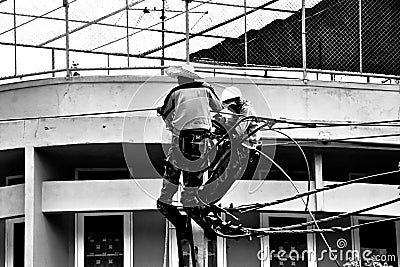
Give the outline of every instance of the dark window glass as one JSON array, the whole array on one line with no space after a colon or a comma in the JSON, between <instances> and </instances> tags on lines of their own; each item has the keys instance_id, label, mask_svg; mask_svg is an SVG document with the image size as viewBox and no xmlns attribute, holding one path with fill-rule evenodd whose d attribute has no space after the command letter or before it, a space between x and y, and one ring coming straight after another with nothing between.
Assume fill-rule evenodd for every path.
<instances>
[{"instance_id":1,"label":"dark window glass","mask_svg":"<svg viewBox=\"0 0 400 267\"><path fill-rule=\"evenodd\" d=\"M124 219L123 215L112 215L110 216L86 216L84 219L84 253L85 257L84 262L84 267L123 267L124 235L123 231L124 225Z\"/></svg>"},{"instance_id":2,"label":"dark window glass","mask_svg":"<svg viewBox=\"0 0 400 267\"><path fill-rule=\"evenodd\" d=\"M23 222L19 222L21 223L15 223L14 226L14 231L13 235L14 241L13 255L13 259L14 267L24 267L24 245L25 231L24 226L25 228L25 223Z\"/></svg>"},{"instance_id":3,"label":"dark window glass","mask_svg":"<svg viewBox=\"0 0 400 267\"><path fill-rule=\"evenodd\" d=\"M361 227L359 231L360 235L360 243L361 255L365 255L367 257L361 257L362 262L362 266L366 266L370 263L370 266L379 266L378 262L385 266L397 266L397 254L396 235L395 222L384 222L382 223L377 223L362 227ZM368 222L369 221L361 220L358 222L361 224ZM388 265L384 265L385 263Z\"/></svg>"},{"instance_id":4,"label":"dark window glass","mask_svg":"<svg viewBox=\"0 0 400 267\"><path fill-rule=\"evenodd\" d=\"M306 267L308 262L307 253L307 236L304 234L277 234L275 235L270 235L269 239L270 245L270 253L271 267ZM298 218L276 217L270 217L269 220L270 227L279 227L302 223L306 222L306 219ZM297 229L305 229L304 227Z\"/></svg>"}]
</instances>

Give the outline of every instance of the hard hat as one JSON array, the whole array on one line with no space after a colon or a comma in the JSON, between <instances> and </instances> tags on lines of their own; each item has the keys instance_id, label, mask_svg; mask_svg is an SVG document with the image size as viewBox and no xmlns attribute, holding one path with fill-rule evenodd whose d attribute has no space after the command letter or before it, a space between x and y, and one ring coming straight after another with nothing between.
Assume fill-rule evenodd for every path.
<instances>
[{"instance_id":1,"label":"hard hat","mask_svg":"<svg viewBox=\"0 0 400 267\"><path fill-rule=\"evenodd\" d=\"M242 95L241 90L236 87L232 86L224 89L221 95L221 101L224 102L230 99L232 99L237 97L241 97Z\"/></svg>"},{"instance_id":2,"label":"hard hat","mask_svg":"<svg viewBox=\"0 0 400 267\"><path fill-rule=\"evenodd\" d=\"M202 79L202 77L196 73L194 67L191 65L187 63L180 66L176 66L170 67L166 69L166 74L171 77L184 77L192 79Z\"/></svg>"}]
</instances>

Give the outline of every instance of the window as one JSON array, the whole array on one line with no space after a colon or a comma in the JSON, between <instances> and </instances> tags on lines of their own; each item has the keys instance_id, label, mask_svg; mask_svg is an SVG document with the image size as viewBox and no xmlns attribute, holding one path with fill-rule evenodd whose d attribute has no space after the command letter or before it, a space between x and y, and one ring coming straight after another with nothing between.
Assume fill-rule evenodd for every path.
<instances>
[{"instance_id":1,"label":"window","mask_svg":"<svg viewBox=\"0 0 400 267\"><path fill-rule=\"evenodd\" d=\"M24 256L25 234L25 227L24 218L19 218L15 219L10 219L6 221L6 267L15 267L24 266Z\"/></svg>"},{"instance_id":2,"label":"window","mask_svg":"<svg viewBox=\"0 0 400 267\"><path fill-rule=\"evenodd\" d=\"M382 222L360 227L360 228L355 231L357 236L356 237L358 244L356 244L361 255L360 259L362 266L366 266L370 264L378 263L384 266L398 266L399 262L398 260L399 250L399 236L397 227L395 222ZM381 219L381 218L356 217L354 221L355 224L362 224Z\"/></svg>"},{"instance_id":3,"label":"window","mask_svg":"<svg viewBox=\"0 0 400 267\"><path fill-rule=\"evenodd\" d=\"M310 234L277 234L275 235L266 236L261 238L261 249L258 255L262 267L311 267L316 266L315 257L310 257L315 255L315 243L314 237ZM261 214L261 223L262 227L282 227L306 222L309 216L305 215L279 214L268 215L267 214ZM298 229L307 229L304 227L302 228L295 228Z\"/></svg>"},{"instance_id":4,"label":"window","mask_svg":"<svg viewBox=\"0 0 400 267\"><path fill-rule=\"evenodd\" d=\"M77 214L76 241L76 266L81 267L128 267L132 266L132 242L131 229L132 215L129 213L109 213L105 214Z\"/></svg>"},{"instance_id":5,"label":"window","mask_svg":"<svg viewBox=\"0 0 400 267\"><path fill-rule=\"evenodd\" d=\"M204 232L202 228L192 221L192 230L197 262L197 266L202 267L210 267L225 266L217 263L222 260L218 257L218 253L222 253L221 249L222 249L221 245L223 240L219 238L212 240L205 237ZM178 252L176 234L176 228L172 224L168 222L169 248L169 267L178 267ZM186 257L190 257L187 254Z\"/></svg>"}]
</instances>

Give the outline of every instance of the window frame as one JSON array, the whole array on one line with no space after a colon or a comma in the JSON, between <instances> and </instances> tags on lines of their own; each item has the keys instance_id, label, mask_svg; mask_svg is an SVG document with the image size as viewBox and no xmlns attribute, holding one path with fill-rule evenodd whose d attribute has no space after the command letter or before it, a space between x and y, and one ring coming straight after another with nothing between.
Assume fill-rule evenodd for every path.
<instances>
[{"instance_id":1,"label":"window frame","mask_svg":"<svg viewBox=\"0 0 400 267\"><path fill-rule=\"evenodd\" d=\"M269 221L270 217L278 217L295 218L299 218L306 219L307 222L312 221L311 215L305 214L283 213L266 213L264 212L260 214L260 226L263 228L269 227ZM308 256L307 267L317 267L316 250L316 238L315 234L307 234L307 246ZM264 236L260 238L260 251L266 251L269 253L270 249L269 236ZM260 267L271 267L271 261L269 257L265 260L260 259ZM307 229L312 229L312 226L308 226Z\"/></svg>"},{"instance_id":2,"label":"window frame","mask_svg":"<svg viewBox=\"0 0 400 267\"><path fill-rule=\"evenodd\" d=\"M174 225L166 219L166 226L168 231L168 235L166 238L168 241L168 266L173 267L178 267L178 253L176 233L176 229ZM221 237L217 237L217 241L216 247L217 251L217 266L220 267L227 267L226 243L226 239ZM225 219L225 215L223 213L221 218ZM194 223L192 219L192 224ZM208 267L207 265L204 267Z\"/></svg>"},{"instance_id":3,"label":"window frame","mask_svg":"<svg viewBox=\"0 0 400 267\"><path fill-rule=\"evenodd\" d=\"M396 243L397 259L397 267L400 267L400 221L395 221ZM352 216L351 219L352 226L357 225L358 225L360 220L375 221L380 220L387 219L387 217L380 217L364 216L358 215L360 216ZM359 229L360 228L355 228L357 229L352 230L353 245L353 249L357 251L361 252L360 234ZM361 267L361 263L359 261L360 265Z\"/></svg>"},{"instance_id":4,"label":"window frame","mask_svg":"<svg viewBox=\"0 0 400 267\"><path fill-rule=\"evenodd\" d=\"M14 225L17 223L25 223L25 217L18 217L20 218L7 219L5 225L6 238L5 255L5 267L14 267ZM24 241L25 243L25 239L24 237Z\"/></svg>"},{"instance_id":5,"label":"window frame","mask_svg":"<svg viewBox=\"0 0 400 267\"><path fill-rule=\"evenodd\" d=\"M75 267L84 267L84 218L89 216L93 217L107 216L122 215L124 219L124 230L123 228L124 236L124 246L123 267L133 267L133 212L102 212L100 213L79 213L75 215Z\"/></svg>"}]
</instances>

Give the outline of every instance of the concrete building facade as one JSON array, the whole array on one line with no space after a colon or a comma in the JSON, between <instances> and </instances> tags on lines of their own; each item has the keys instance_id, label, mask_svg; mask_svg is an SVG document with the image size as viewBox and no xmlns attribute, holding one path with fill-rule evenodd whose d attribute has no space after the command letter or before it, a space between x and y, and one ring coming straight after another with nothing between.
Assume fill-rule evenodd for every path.
<instances>
[{"instance_id":1,"label":"concrete building facade","mask_svg":"<svg viewBox=\"0 0 400 267\"><path fill-rule=\"evenodd\" d=\"M160 117L154 111L120 113L124 111L158 106L176 81L168 77L98 76L47 79L0 85L0 266L76 267L97 266L177 266L174 230L156 210L155 201L160 191L163 154L169 143L169 136ZM362 122L398 120L400 115L400 86L390 85L288 80L229 78L206 78L213 85L219 95L224 87L233 85L241 88L245 97L250 100L260 116L306 121L313 120L324 122ZM400 146L399 124L386 122L381 124L315 128L293 128L286 124L283 130L286 134L299 141L311 166L312 188L374 174L399 170ZM234 266L305 266L309 267L336 266L335 260L329 258L324 241L319 234L275 235L250 240L202 239L198 230L204 260L200 266L217 267ZM317 194L309 199L309 208L317 218L358 210L399 197L400 173L395 173ZM400 222L386 222L341 233L326 233L326 240L337 254L339 263L345 264L345 252L370 250L376 255L385 255L383 262L399 267L400 250ZM262 161L256 179L237 181L230 192L221 200L223 206L267 202L296 193L289 181L267 161ZM264 148L293 178L300 191L306 191L308 187L306 165L298 148L284 136L263 131L263 141L272 145ZM244 225L254 227L282 226L311 220L302 202L298 199L286 203L239 215ZM349 226L400 215L399 202L381 208L320 225L320 227ZM278 257L279 250L306 252L303 258Z\"/></svg>"}]
</instances>

